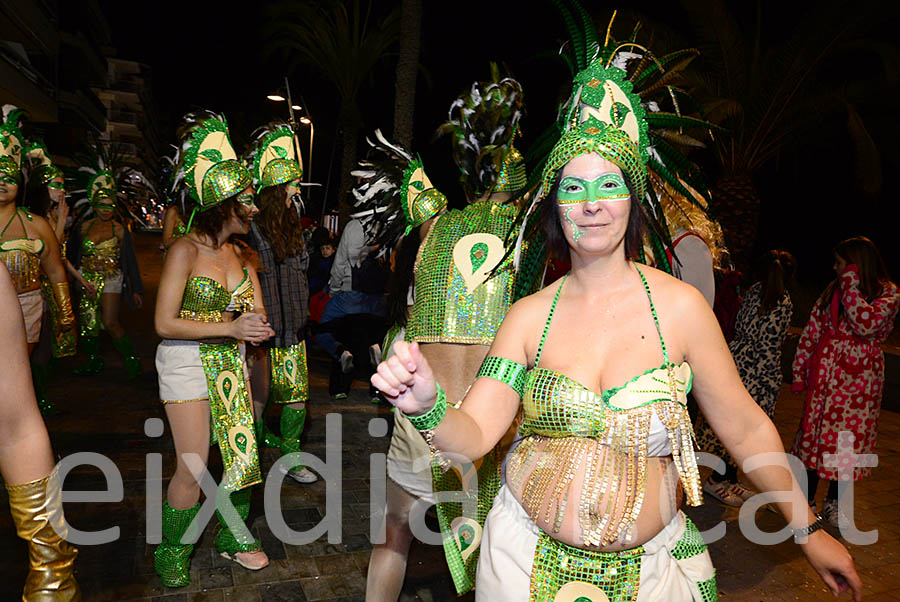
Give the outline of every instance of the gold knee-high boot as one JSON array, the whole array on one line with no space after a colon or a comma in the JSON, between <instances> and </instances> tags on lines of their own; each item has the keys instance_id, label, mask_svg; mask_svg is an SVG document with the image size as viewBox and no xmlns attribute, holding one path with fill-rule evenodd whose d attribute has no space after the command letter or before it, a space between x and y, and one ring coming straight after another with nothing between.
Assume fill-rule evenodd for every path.
<instances>
[{"instance_id":1,"label":"gold knee-high boot","mask_svg":"<svg viewBox=\"0 0 900 602\"><path fill-rule=\"evenodd\" d=\"M64 521L60 485L56 469L48 477L20 485L7 485L10 508L18 536L28 542L30 570L26 580L22 598L24 602L77 602L81 600L81 595L73 574L73 564L78 550L64 539L67 529Z\"/></svg>"}]
</instances>

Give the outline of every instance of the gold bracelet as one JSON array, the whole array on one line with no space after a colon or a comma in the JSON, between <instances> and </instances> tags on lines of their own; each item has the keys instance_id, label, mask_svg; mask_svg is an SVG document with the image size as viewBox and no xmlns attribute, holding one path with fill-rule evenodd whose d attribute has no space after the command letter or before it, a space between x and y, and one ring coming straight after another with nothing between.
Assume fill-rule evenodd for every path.
<instances>
[{"instance_id":1,"label":"gold bracelet","mask_svg":"<svg viewBox=\"0 0 900 602\"><path fill-rule=\"evenodd\" d=\"M75 320L72 308L69 285L68 282L59 282L52 284L53 295L59 310L59 323L64 326L68 326L74 324Z\"/></svg>"}]
</instances>

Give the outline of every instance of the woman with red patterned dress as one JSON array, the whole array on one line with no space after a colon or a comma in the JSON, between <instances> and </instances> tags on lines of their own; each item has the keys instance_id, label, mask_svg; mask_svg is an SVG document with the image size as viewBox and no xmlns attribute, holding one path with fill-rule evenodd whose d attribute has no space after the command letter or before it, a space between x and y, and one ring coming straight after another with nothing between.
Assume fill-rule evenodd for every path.
<instances>
[{"instance_id":1,"label":"woman with red patterned dress","mask_svg":"<svg viewBox=\"0 0 900 602\"><path fill-rule=\"evenodd\" d=\"M793 364L793 392L807 391L804 414L791 452L800 458L807 470L809 502L813 505L819 478L831 481L822 513L833 526L849 526L849 520L838 508L837 481L842 480L857 480L869 475L871 468L855 466L850 472L844 464L852 459L849 454L874 454L884 383L884 356L880 346L889 336L900 306L900 290L890 279L877 247L865 237L854 237L840 243L834 250L836 278L825 290L816 303L801 336ZM839 454L838 462L826 462L827 454ZM852 433L852 441L845 435L841 437L842 432Z\"/></svg>"}]
</instances>

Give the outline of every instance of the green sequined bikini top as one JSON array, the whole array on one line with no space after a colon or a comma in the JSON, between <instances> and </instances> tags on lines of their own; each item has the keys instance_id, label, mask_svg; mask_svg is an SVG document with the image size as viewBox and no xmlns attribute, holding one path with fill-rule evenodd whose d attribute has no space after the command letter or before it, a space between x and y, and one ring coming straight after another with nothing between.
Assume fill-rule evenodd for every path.
<instances>
[{"instance_id":1,"label":"green sequined bikini top","mask_svg":"<svg viewBox=\"0 0 900 602\"><path fill-rule=\"evenodd\" d=\"M188 279L184 289L179 318L197 321L218 323L223 322L222 313L226 311L238 311L244 313L254 311L254 292L248 271L243 269L244 276L242 280L234 290L230 292L221 284L213 278L202 276L196 276Z\"/></svg>"},{"instance_id":2,"label":"green sequined bikini top","mask_svg":"<svg viewBox=\"0 0 900 602\"><path fill-rule=\"evenodd\" d=\"M658 402L674 400L685 407L692 382L691 366L686 362L676 365L670 362L646 277L638 270L647 294L664 357L663 363L636 376L624 384L598 393L560 372L539 367L541 353L565 279L556 292L537 352L534 366L525 376L523 400L524 420L520 430L521 436L536 435L555 437L577 436L605 439L609 437L613 414L637 410Z\"/></svg>"}]
</instances>

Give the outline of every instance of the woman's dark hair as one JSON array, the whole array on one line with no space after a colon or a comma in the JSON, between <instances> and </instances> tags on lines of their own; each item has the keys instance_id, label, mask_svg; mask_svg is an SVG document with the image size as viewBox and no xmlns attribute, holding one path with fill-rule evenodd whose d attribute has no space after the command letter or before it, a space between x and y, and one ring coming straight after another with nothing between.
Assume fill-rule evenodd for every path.
<instances>
[{"instance_id":1,"label":"woman's dark hair","mask_svg":"<svg viewBox=\"0 0 900 602\"><path fill-rule=\"evenodd\" d=\"M787 293L793 282L796 266L796 262L794 258L789 252L775 249L766 253L760 262L759 271L759 280L761 284L761 300L758 312L760 316L767 314L773 310Z\"/></svg>"},{"instance_id":2,"label":"woman's dark hair","mask_svg":"<svg viewBox=\"0 0 900 602\"><path fill-rule=\"evenodd\" d=\"M219 204L205 211L197 211L193 218L191 229L199 234L207 236L213 241L213 246L217 245L218 236L224 225L233 215L238 215L240 206L235 197L231 197Z\"/></svg>"},{"instance_id":3,"label":"woman's dark hair","mask_svg":"<svg viewBox=\"0 0 900 602\"><path fill-rule=\"evenodd\" d=\"M883 283L891 279L878 249L872 241L865 237L858 236L841 241L833 250L833 255L842 259L848 264L856 264L860 280L859 289L869 303L883 292ZM820 308L826 311L835 291L838 287L838 278L828 285L820 301Z\"/></svg>"},{"instance_id":4,"label":"woman's dark hair","mask_svg":"<svg viewBox=\"0 0 900 602\"><path fill-rule=\"evenodd\" d=\"M264 188L259 194L258 200L259 212L255 219L262 233L271 244L276 262L282 262L287 257L298 255L302 253L304 246L303 233L298 214L292 203L286 203L287 198L286 193L289 183L283 183L275 186Z\"/></svg>"},{"instance_id":5,"label":"woman's dark hair","mask_svg":"<svg viewBox=\"0 0 900 602\"><path fill-rule=\"evenodd\" d=\"M42 183L38 177L34 177L29 180L25 196L26 205L31 213L41 216L46 218L53 203L49 193L49 189L46 183Z\"/></svg>"},{"instance_id":6,"label":"woman's dark hair","mask_svg":"<svg viewBox=\"0 0 900 602\"><path fill-rule=\"evenodd\" d=\"M549 193L545 195L541 202L541 225L546 238L546 245L552 257L562 260L568 260L569 247L560 221L557 200L558 190L562 177L562 169L560 169ZM644 226L642 209L635 195L632 183L627 175L623 171L623 178L630 193L630 210L628 223L625 236L625 250L626 258L630 260L639 260L641 256L642 241L644 230Z\"/></svg>"},{"instance_id":7,"label":"woman's dark hair","mask_svg":"<svg viewBox=\"0 0 900 602\"><path fill-rule=\"evenodd\" d=\"M394 262L393 269L388 286L388 314L389 324L399 324L405 327L408 315L408 303L409 289L413 281L413 269L421 242L419 226L410 231L402 240L394 251Z\"/></svg>"}]
</instances>

